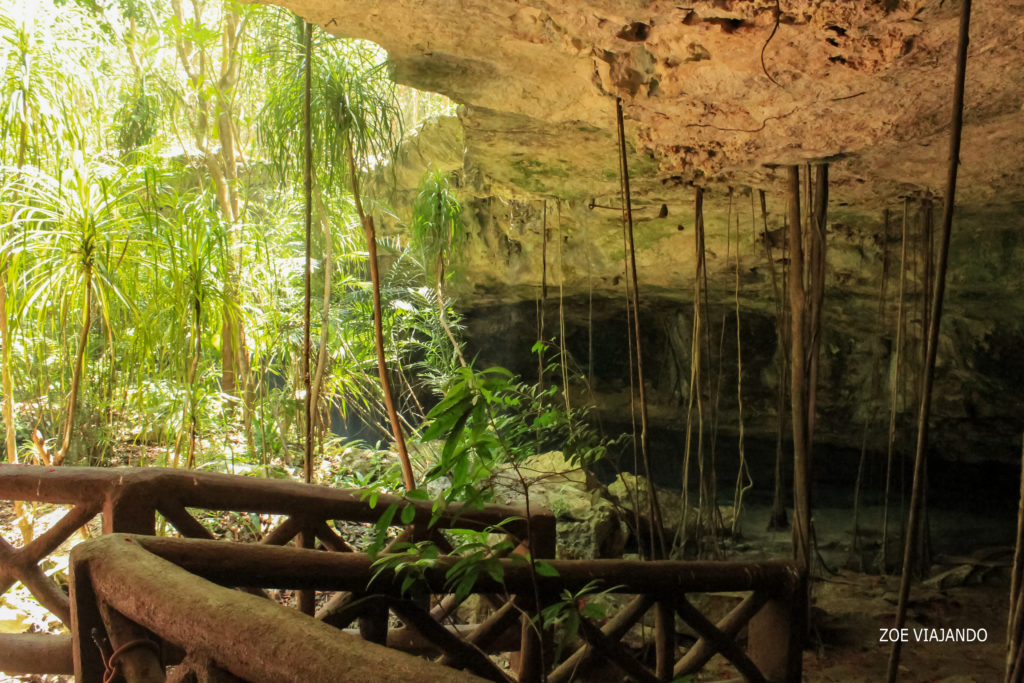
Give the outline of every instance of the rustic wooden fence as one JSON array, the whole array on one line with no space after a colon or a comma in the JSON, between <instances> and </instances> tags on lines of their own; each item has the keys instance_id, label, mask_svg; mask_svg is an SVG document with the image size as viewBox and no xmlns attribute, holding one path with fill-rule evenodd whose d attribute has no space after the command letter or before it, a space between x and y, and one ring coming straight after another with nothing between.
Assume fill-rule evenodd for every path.
<instances>
[{"instance_id":1,"label":"rustic wooden fence","mask_svg":"<svg viewBox=\"0 0 1024 683\"><path fill-rule=\"evenodd\" d=\"M478 624L456 624L451 617L459 605L446 574L457 558L443 557L422 571L418 584L430 594L410 599L399 590L402 578L378 568L327 523L332 520L371 522L391 503L411 507L404 538L448 544L440 529L501 527L524 548L528 528L537 557L554 555L554 518L545 512L526 521L516 508L450 509L430 528L431 504L382 496L373 510L359 493L288 482L154 469L110 470L0 466L0 499L49 502L73 506L61 521L25 547L17 548L0 538L0 588L7 589L18 579L72 630L71 637L26 635L0 637L0 670L36 673L76 673L79 681L104 681L111 655L130 680L164 680L167 665L175 665L168 680L368 680L460 680L460 674L489 680L562 683L586 677L599 662L612 663L619 676L641 681L673 680L699 670L719 653L748 681L799 681L800 654L803 578L790 563L587 561L550 561L551 575L536 575L528 562L499 559L501 582L485 572L471 589L491 609ZM539 627L538 609L589 585L628 597L604 623L581 617L576 639L555 662L551 632ZM258 543L219 542L188 510L197 508L279 515L285 518ZM77 545L72 555L70 597L39 568L39 562L97 514L102 514L105 536ZM713 624L686 595L722 591L748 593L730 612ZM316 620L265 599L264 589L298 590L300 611L313 614L321 591ZM153 537L159 513L188 539ZM627 647L623 639L642 630L651 647ZM489 654L510 651L513 667L503 670ZM695 637L679 640L677 617ZM395 616L402 627L389 627L389 613ZM409 653L438 658L434 664Z\"/></svg>"}]
</instances>

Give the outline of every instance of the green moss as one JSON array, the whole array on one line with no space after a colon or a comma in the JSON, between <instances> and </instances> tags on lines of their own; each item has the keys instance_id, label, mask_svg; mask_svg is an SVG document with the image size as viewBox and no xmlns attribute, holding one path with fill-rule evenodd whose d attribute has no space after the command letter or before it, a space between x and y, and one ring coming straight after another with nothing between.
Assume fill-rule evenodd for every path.
<instances>
[{"instance_id":1,"label":"green moss","mask_svg":"<svg viewBox=\"0 0 1024 683\"><path fill-rule=\"evenodd\" d=\"M567 168L561 166L547 165L534 159L519 159L511 162L511 180L517 186L532 192L544 192L548 190L548 185L551 179L569 177L569 172Z\"/></svg>"}]
</instances>

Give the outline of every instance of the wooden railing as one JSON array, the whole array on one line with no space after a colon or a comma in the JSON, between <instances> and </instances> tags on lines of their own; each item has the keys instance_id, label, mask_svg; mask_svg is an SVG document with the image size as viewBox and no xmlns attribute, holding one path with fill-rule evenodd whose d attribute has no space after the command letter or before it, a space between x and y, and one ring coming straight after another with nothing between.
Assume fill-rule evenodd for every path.
<instances>
[{"instance_id":1,"label":"wooden railing","mask_svg":"<svg viewBox=\"0 0 1024 683\"><path fill-rule=\"evenodd\" d=\"M399 505L396 524L406 507L414 512L399 540L412 541L434 539L445 549L447 542L439 530L453 528L483 530L503 522L501 529L519 542L525 541L528 527L533 533L533 549L539 558L554 556L555 519L546 512L532 515L529 525L518 508L494 505L480 509L449 506L431 527L432 503L382 495L375 497L375 507L371 507L362 491L334 489L288 481L152 468L122 468L112 469L0 465L0 500L69 505L70 509L57 523L27 545L18 548L0 535L0 596L20 580L36 599L66 626L71 627L69 601L66 590L44 572L39 564L98 515L102 515L102 533L155 534L160 515L182 536L209 540L215 537L189 510L228 511L259 514L262 520L277 519L277 524L258 539L261 544L318 547L339 552L350 552L355 544L330 526L331 521L372 523L392 504ZM0 635L0 671L19 673L70 673L70 644L66 637ZM300 610L313 614L317 595L306 589L297 595ZM42 656L38 653L66 653L59 656Z\"/></svg>"},{"instance_id":2,"label":"wooden railing","mask_svg":"<svg viewBox=\"0 0 1024 683\"><path fill-rule=\"evenodd\" d=\"M458 558L442 556L419 573L415 600L401 592L402 577L377 566L326 524L328 520L375 521L385 505L396 503L414 508L404 537L448 543L436 527L428 528L430 504L383 497L372 510L359 493L286 482L161 470L48 469L0 466L0 498L75 505L59 523L23 549L6 545L0 560L0 577L10 582L27 577L26 585L68 618L72 637L13 636L0 640L0 670L46 672L23 666L44 650L52 673L66 672L71 662L79 681L101 681L111 664L134 680L163 680L171 664L170 680L198 680L309 681L462 680L461 675L499 681L566 683L573 680L669 681L699 671L718 653L745 681L800 681L805 579L789 561L763 563L597 560L551 561L540 574L520 558L498 560L498 573L483 572L471 589L484 607L477 619L454 619L459 605L446 574ZM276 514L285 518L258 543L220 543L188 512L194 508ZM606 619L580 617L574 638L557 649L552 638L565 637L541 626L541 609L587 588L608 593ZM38 561L98 512L102 512L105 536L79 544L72 553L70 599L38 569ZM554 519L547 513L506 523L502 528L521 542L530 528L537 558L554 555ZM514 508L448 510L438 526L484 529L522 513ZM265 599L264 589L299 590L301 611L313 614L318 590L322 603L314 619ZM727 592L735 605L712 621L699 608L699 593ZM190 539L153 537L158 512ZM506 666L499 665L494 653L510 653ZM434 657L436 662L411 657L410 653ZM277 547L294 539L296 547Z\"/></svg>"}]
</instances>

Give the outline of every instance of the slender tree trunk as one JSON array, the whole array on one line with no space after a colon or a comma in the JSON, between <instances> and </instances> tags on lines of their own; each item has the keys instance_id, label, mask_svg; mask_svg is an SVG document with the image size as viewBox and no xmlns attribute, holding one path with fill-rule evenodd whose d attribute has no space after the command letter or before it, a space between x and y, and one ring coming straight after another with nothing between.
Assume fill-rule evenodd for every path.
<instances>
[{"instance_id":1,"label":"slender tree trunk","mask_svg":"<svg viewBox=\"0 0 1024 683\"><path fill-rule=\"evenodd\" d=\"M228 266L225 281L224 322L222 336L222 386L225 393L242 396L244 402L249 400L249 380L247 350L244 343L244 328L237 316L238 296L236 285L237 267L231 248L234 242L234 229L240 219L237 176L238 155L236 151L233 116L233 95L238 80L240 65L238 47L245 28L238 13L225 4L222 33L221 70L214 97L215 111L213 117L220 145L218 151L208 150L206 154L211 175L214 181L221 212L228 225ZM251 409L251 405L246 407L246 413Z\"/></svg>"},{"instance_id":2,"label":"slender tree trunk","mask_svg":"<svg viewBox=\"0 0 1024 683\"><path fill-rule=\"evenodd\" d=\"M0 256L2 263L0 267L0 342L3 346L0 356L0 381L4 395L2 409L5 426L5 444L8 463L17 464L16 427L13 414L14 392L11 371L11 338L7 308L8 291L7 286L7 277L10 264L10 254L5 250ZM24 548L34 539L34 528L33 519L35 509L33 504L26 505L20 501L14 501L13 506ZM25 163L27 147L27 126L23 122L21 129L17 166L19 172ZM11 219L14 215L14 210L12 206Z\"/></svg>"},{"instance_id":3,"label":"slender tree trunk","mask_svg":"<svg viewBox=\"0 0 1024 683\"><path fill-rule=\"evenodd\" d=\"M704 332L707 308L704 304L706 293L706 265L705 226L703 210L703 189L699 187L695 191L695 220L694 225L695 249L694 319L691 363L693 368L691 374L694 379L692 393L696 407L697 431L698 498L697 515L694 527L698 556L703 555L703 523L706 518L710 523L711 519L706 513L712 487L709 477L711 471L706 465L705 459L704 434L705 421L704 398L705 381L704 371L704 358L706 354L710 375L710 343L704 341L710 338L710 332Z\"/></svg>"},{"instance_id":4,"label":"slender tree trunk","mask_svg":"<svg viewBox=\"0 0 1024 683\"><path fill-rule=\"evenodd\" d=\"M561 217L561 206L556 202L558 231L557 236L557 246L559 273L558 296L559 331L559 361L562 378L562 392L565 405L567 425L569 433L573 433L573 425L571 403L569 388L569 373L567 361L565 317L564 310L564 286L565 274L562 248L563 240Z\"/></svg>"},{"instance_id":5,"label":"slender tree trunk","mask_svg":"<svg viewBox=\"0 0 1024 683\"><path fill-rule=\"evenodd\" d=\"M55 465L62 464L69 452L76 417L78 396L82 378L85 368L89 330L91 325L92 287L91 285L92 267L88 263L83 274L84 298L82 313L82 323L69 397L66 425L61 448L54 460Z\"/></svg>"},{"instance_id":6,"label":"slender tree trunk","mask_svg":"<svg viewBox=\"0 0 1024 683\"><path fill-rule=\"evenodd\" d=\"M893 462L895 454L896 422L898 411L898 403L903 366L903 351L905 331L905 293L907 269L908 231L908 219L909 203L905 199L904 204L901 245L901 259L898 295L895 352L892 371L890 373L890 408L887 447L887 453L883 505L883 521L881 543L880 569L884 575L888 570L889 502L890 500Z\"/></svg>"},{"instance_id":7,"label":"slender tree trunk","mask_svg":"<svg viewBox=\"0 0 1024 683\"><path fill-rule=\"evenodd\" d=\"M547 296L547 243L548 239L546 201L544 200L542 212L542 267L541 294L538 303L537 323L538 327L538 379L537 383L538 393L542 393L544 388L544 373L546 341L545 336L545 307Z\"/></svg>"},{"instance_id":8,"label":"slender tree trunk","mask_svg":"<svg viewBox=\"0 0 1024 683\"><path fill-rule=\"evenodd\" d=\"M784 529L789 526L784 499L783 436L786 420L785 404L786 390L785 378L787 366L786 360L788 352L785 312L785 296L780 290L767 222L766 196L764 190L759 190L760 209L764 234L763 242L768 265L770 269L776 316L777 354L777 409L776 452L774 474L772 511L769 520L769 529Z\"/></svg>"},{"instance_id":9,"label":"slender tree trunk","mask_svg":"<svg viewBox=\"0 0 1024 683\"><path fill-rule=\"evenodd\" d=\"M738 421L738 445L739 465L734 493L733 507L734 511L731 532L734 536L740 533L740 520L744 495L753 485L746 457L744 443L743 397L743 375L740 294L741 253L740 248L741 241L739 216L737 214L736 229L735 297L735 316L737 351L737 399Z\"/></svg>"},{"instance_id":10,"label":"slender tree trunk","mask_svg":"<svg viewBox=\"0 0 1024 683\"><path fill-rule=\"evenodd\" d=\"M931 400L945 290L947 268L955 199L963 121L964 93L972 0L964 0L961 10L952 116L948 174L944 202L943 220L935 276L935 283L928 332L926 361L918 414L916 447L908 519L895 628L900 629L905 623L920 525L923 483L927 453ZM887 674L887 683L895 683L898 674L901 646L900 639L893 639Z\"/></svg>"},{"instance_id":11,"label":"slender tree trunk","mask_svg":"<svg viewBox=\"0 0 1024 683\"><path fill-rule=\"evenodd\" d=\"M402 470L404 483L407 490L412 490L416 487L415 480L399 417L395 406L392 389L389 377L384 346L382 315L380 295L380 281L375 230L373 218L365 214L361 201L357 171L351 139L346 143L346 151L351 179L354 202L367 240L368 258L372 287L375 343L380 381L385 404L391 425Z\"/></svg>"},{"instance_id":12,"label":"slender tree trunk","mask_svg":"<svg viewBox=\"0 0 1024 683\"><path fill-rule=\"evenodd\" d=\"M455 353L460 366L465 368L468 364L464 356L459 343L454 334L447 319L446 306L442 283L442 278L440 275L436 281L435 286L438 305L439 319L445 333L453 347Z\"/></svg>"},{"instance_id":13,"label":"slender tree trunk","mask_svg":"<svg viewBox=\"0 0 1024 683\"><path fill-rule=\"evenodd\" d=\"M807 405L805 330L806 297L803 278L804 268L803 239L801 224L799 171L797 166L790 166L788 181L790 266L789 271L791 321L791 407L793 427L794 473L793 481L794 499L793 544L795 560L805 571L809 569L811 560L810 513L810 487L807 445Z\"/></svg>"},{"instance_id":14,"label":"slender tree trunk","mask_svg":"<svg viewBox=\"0 0 1024 683\"><path fill-rule=\"evenodd\" d=\"M627 363L629 382L629 409L633 463L632 473L639 475L641 467L637 427L635 355L633 348L633 342L629 269L629 246L626 215L624 180L621 171L622 160L620 147L620 186L622 251L622 280L624 293L625 327L627 346ZM633 481L633 486L625 486L632 504L634 528L637 534L637 543L640 549L643 549L641 534L642 505L640 485L640 479L637 475ZM684 496L686 491L686 469L684 469ZM681 524L680 529L685 527Z\"/></svg>"},{"instance_id":15,"label":"slender tree trunk","mask_svg":"<svg viewBox=\"0 0 1024 683\"><path fill-rule=\"evenodd\" d=\"M7 287L7 277L11 255L5 250L0 256L2 263L0 270L0 341L3 345L0 367L0 380L4 392L3 417L5 424L5 442L8 462L12 464L17 463L16 429L13 412L13 383L11 375L11 339L7 309L8 292ZM19 172L24 165L27 151L27 126L23 121L21 131L17 162L17 168ZM21 501L15 503L16 513L22 521L22 534L26 544L31 541L33 527L24 516ZM14 209L12 204L10 218L14 218ZM24 536L27 530L28 536Z\"/></svg>"},{"instance_id":16,"label":"slender tree trunk","mask_svg":"<svg viewBox=\"0 0 1024 683\"><path fill-rule=\"evenodd\" d=\"M651 553L654 558L664 557L668 554L665 544L663 523L655 485L651 476L649 453L648 410L645 391L641 341L640 333L638 279L636 266L629 173L625 141L622 101L619 97L616 102L618 138L620 155L620 166L628 240L630 273L632 283L633 325L634 348L637 366L638 390L641 424L641 451L649 492L648 498L651 527Z\"/></svg>"},{"instance_id":17,"label":"slender tree trunk","mask_svg":"<svg viewBox=\"0 0 1024 683\"><path fill-rule=\"evenodd\" d=\"M331 224L319 192L315 192L315 198L317 202L324 242L323 262L324 266L323 283L324 291L321 306L321 325L320 338L316 364L311 387L311 403L316 415L319 415L319 408L324 379L328 362L328 346L330 326L330 313L332 278L333 262L333 233Z\"/></svg>"},{"instance_id":18,"label":"slender tree trunk","mask_svg":"<svg viewBox=\"0 0 1024 683\"><path fill-rule=\"evenodd\" d=\"M17 455L16 432L13 413L13 385L10 368L11 356L10 352L11 342L7 311L7 272L8 266L6 260L0 270L0 341L3 345L2 354L2 382L4 395L3 408L3 417L5 424L5 439L7 459L10 464L17 464Z\"/></svg>"},{"instance_id":19,"label":"slender tree trunk","mask_svg":"<svg viewBox=\"0 0 1024 683\"><path fill-rule=\"evenodd\" d=\"M862 434L862 443L854 489L851 531L852 537L851 550L857 559L858 565L863 571L859 525L860 499L866 465L869 432L877 417L879 405L884 399L880 394L881 388L880 376L881 340L885 333L886 311L886 298L889 270L890 213L887 207L883 212L883 258L877 318L878 322L877 338L873 340L870 391L869 399L871 403L870 415L865 418Z\"/></svg>"},{"instance_id":20,"label":"slender tree trunk","mask_svg":"<svg viewBox=\"0 0 1024 683\"><path fill-rule=\"evenodd\" d=\"M1009 608L1006 643L1006 668L1005 683L1018 683L1021 679L1021 649L1024 642L1024 599L1022 599L1024 583L1024 452L1022 452L1021 464L1020 487L1018 507L1017 532L1013 562L1011 572L1011 584L1009 596Z\"/></svg>"},{"instance_id":21,"label":"slender tree trunk","mask_svg":"<svg viewBox=\"0 0 1024 683\"><path fill-rule=\"evenodd\" d=\"M307 22L305 26L303 120L303 187L305 204L304 209L304 237L305 241L304 262L303 366L302 371L305 393L304 462L303 460L305 483L313 483L313 406L310 370L311 342L311 244L312 218L312 177L313 173L311 120L312 24Z\"/></svg>"},{"instance_id":22,"label":"slender tree trunk","mask_svg":"<svg viewBox=\"0 0 1024 683\"><path fill-rule=\"evenodd\" d=\"M823 325L822 321L825 286L826 254L826 229L828 194L828 164L820 164L816 167L815 177L810 242L810 255L808 267L810 274L810 311L809 330L807 402L807 451L809 469L813 458L813 439L816 416L817 390L821 340Z\"/></svg>"},{"instance_id":23,"label":"slender tree trunk","mask_svg":"<svg viewBox=\"0 0 1024 683\"><path fill-rule=\"evenodd\" d=\"M931 201L925 200L920 208L922 216L924 263L923 292L922 298L924 311L922 329L926 331L930 326L930 318L933 313L930 294L933 290L935 278L934 265L934 230ZM931 543L927 499L928 501L928 476L927 461L925 461L921 482L921 504L920 527L918 534L919 543L916 552L916 563L914 569L918 577L924 577L931 565ZM921 355L921 366L925 368L927 361L927 351L926 344L922 342Z\"/></svg>"},{"instance_id":24,"label":"slender tree trunk","mask_svg":"<svg viewBox=\"0 0 1024 683\"><path fill-rule=\"evenodd\" d=\"M17 464L16 430L13 411L13 385L10 368L11 364L11 338L7 310L7 271L8 267L7 256L3 255L4 262L0 272L0 342L3 346L0 372L4 396L2 409L5 426L5 440L7 459L10 464ZM14 509L23 545L28 545L34 538L34 526L26 507L21 501L14 501Z\"/></svg>"},{"instance_id":25,"label":"slender tree trunk","mask_svg":"<svg viewBox=\"0 0 1024 683\"><path fill-rule=\"evenodd\" d=\"M193 354L188 375L188 382L190 394L189 403L189 438L186 462L186 469L194 469L196 465L196 449L199 427L199 408L197 398L197 389L196 385L202 349L202 331L201 322L202 304L198 297L193 297L193 339L194 345Z\"/></svg>"}]
</instances>

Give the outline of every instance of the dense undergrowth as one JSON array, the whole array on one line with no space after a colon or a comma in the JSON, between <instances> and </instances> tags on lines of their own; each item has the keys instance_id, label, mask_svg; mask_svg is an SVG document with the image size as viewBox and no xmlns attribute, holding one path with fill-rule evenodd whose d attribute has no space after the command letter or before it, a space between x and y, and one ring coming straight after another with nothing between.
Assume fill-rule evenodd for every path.
<instances>
[{"instance_id":1,"label":"dense undergrowth","mask_svg":"<svg viewBox=\"0 0 1024 683\"><path fill-rule=\"evenodd\" d=\"M8 3L0 15L0 275L3 316L3 388L8 461L44 459L73 464L138 464L284 473L302 455L303 201L299 133L301 121L302 22L281 10L233 3L142 0L130 2ZM318 157L314 164L311 296L316 437L321 455L341 436L386 444L373 341L366 249L353 207L343 142L350 139L361 173L383 175L407 131L425 116L447 110L444 98L399 88L390 81L382 52L370 44L334 39L319 32L314 36L312 130ZM455 352L436 315L440 292L416 253L394 238L380 240L384 336L404 418L415 429L438 387L454 366ZM363 199L373 213L388 211L388 191Z\"/></svg>"}]
</instances>

